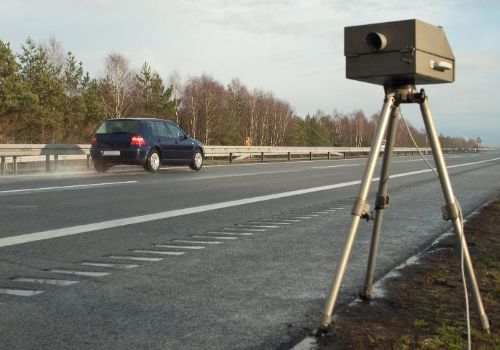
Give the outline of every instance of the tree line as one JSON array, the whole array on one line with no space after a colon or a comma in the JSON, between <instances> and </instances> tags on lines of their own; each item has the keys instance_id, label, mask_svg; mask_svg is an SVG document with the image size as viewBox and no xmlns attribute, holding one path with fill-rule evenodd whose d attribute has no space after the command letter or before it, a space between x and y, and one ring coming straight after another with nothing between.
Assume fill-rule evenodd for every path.
<instances>
[{"instance_id":1,"label":"tree line","mask_svg":"<svg viewBox=\"0 0 500 350\"><path fill-rule=\"evenodd\" d=\"M379 116L375 115L367 118L361 110L345 113L334 111L329 114L319 111L312 115L298 116L288 102L278 98L271 92L258 89L250 90L236 78L225 86L209 75L193 76L182 81L178 73L174 72L165 79L146 62L138 69L134 69L125 56L113 53L105 57L102 76L94 77L84 70L83 63L71 52L65 52L58 40L52 39L45 43L38 43L28 38L22 46L20 52L14 53L8 43L0 40L0 143L88 143L93 132L104 119L131 116L153 117L172 120L193 136L208 145L242 145L248 139L252 145L281 146L348 146L357 147L370 146ZM461 137L448 137L440 135L443 147L474 147L474 140ZM406 128L401 122L398 127L396 146L413 146ZM419 145L428 146L425 132L410 125L411 132Z\"/></svg>"}]
</instances>

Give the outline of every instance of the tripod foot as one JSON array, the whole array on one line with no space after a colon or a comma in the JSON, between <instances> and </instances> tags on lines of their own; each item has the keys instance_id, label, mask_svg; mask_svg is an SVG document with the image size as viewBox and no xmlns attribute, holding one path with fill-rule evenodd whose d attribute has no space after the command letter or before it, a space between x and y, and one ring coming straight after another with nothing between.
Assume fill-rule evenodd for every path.
<instances>
[{"instance_id":1,"label":"tripod foot","mask_svg":"<svg viewBox=\"0 0 500 350\"><path fill-rule=\"evenodd\" d=\"M332 333L334 328L334 324L333 322L327 325L321 325L313 332L313 336L317 338L321 338L327 336L327 335Z\"/></svg>"},{"instance_id":2,"label":"tripod foot","mask_svg":"<svg viewBox=\"0 0 500 350\"><path fill-rule=\"evenodd\" d=\"M361 300L366 301L370 301L372 297L371 292L371 288L366 288L366 287L360 291L358 295Z\"/></svg>"}]
</instances>

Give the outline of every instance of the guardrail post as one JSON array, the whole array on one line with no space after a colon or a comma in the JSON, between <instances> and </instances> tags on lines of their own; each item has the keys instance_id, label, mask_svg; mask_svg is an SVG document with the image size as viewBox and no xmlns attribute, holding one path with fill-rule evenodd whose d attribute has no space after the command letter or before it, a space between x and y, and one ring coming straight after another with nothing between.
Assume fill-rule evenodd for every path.
<instances>
[{"instance_id":1,"label":"guardrail post","mask_svg":"<svg viewBox=\"0 0 500 350\"><path fill-rule=\"evenodd\" d=\"M0 168L0 172L1 174L5 174L6 172L6 167L5 156L2 156L1 159Z\"/></svg>"},{"instance_id":2,"label":"guardrail post","mask_svg":"<svg viewBox=\"0 0 500 350\"><path fill-rule=\"evenodd\" d=\"M17 156L13 156L13 173L16 174L17 174L18 169L17 164Z\"/></svg>"},{"instance_id":3,"label":"guardrail post","mask_svg":"<svg viewBox=\"0 0 500 350\"><path fill-rule=\"evenodd\" d=\"M46 165L45 163L46 171L49 172L50 170L50 155L46 155L46 161L45 159Z\"/></svg>"},{"instance_id":4,"label":"guardrail post","mask_svg":"<svg viewBox=\"0 0 500 350\"><path fill-rule=\"evenodd\" d=\"M232 163L233 161L233 153L229 153L229 163Z\"/></svg>"},{"instance_id":5,"label":"guardrail post","mask_svg":"<svg viewBox=\"0 0 500 350\"><path fill-rule=\"evenodd\" d=\"M330 158L331 155L329 151L327 154L327 159L330 160L331 156Z\"/></svg>"},{"instance_id":6,"label":"guardrail post","mask_svg":"<svg viewBox=\"0 0 500 350\"><path fill-rule=\"evenodd\" d=\"M87 158L86 163L87 169L90 169L91 165L90 162L91 164L90 158L91 160L91 155L89 154L87 154Z\"/></svg>"},{"instance_id":7,"label":"guardrail post","mask_svg":"<svg viewBox=\"0 0 500 350\"><path fill-rule=\"evenodd\" d=\"M54 170L57 170L58 168L58 155L56 155L58 154L54 155Z\"/></svg>"},{"instance_id":8,"label":"guardrail post","mask_svg":"<svg viewBox=\"0 0 500 350\"><path fill-rule=\"evenodd\" d=\"M291 161L291 152L288 152L287 157L288 157L288 161Z\"/></svg>"},{"instance_id":9,"label":"guardrail post","mask_svg":"<svg viewBox=\"0 0 500 350\"><path fill-rule=\"evenodd\" d=\"M347 152L343 152L343 158L346 159L347 159Z\"/></svg>"},{"instance_id":10,"label":"guardrail post","mask_svg":"<svg viewBox=\"0 0 500 350\"><path fill-rule=\"evenodd\" d=\"M264 163L264 152L261 152L261 163Z\"/></svg>"},{"instance_id":11,"label":"guardrail post","mask_svg":"<svg viewBox=\"0 0 500 350\"><path fill-rule=\"evenodd\" d=\"M312 160L312 152L309 152L309 160Z\"/></svg>"}]
</instances>

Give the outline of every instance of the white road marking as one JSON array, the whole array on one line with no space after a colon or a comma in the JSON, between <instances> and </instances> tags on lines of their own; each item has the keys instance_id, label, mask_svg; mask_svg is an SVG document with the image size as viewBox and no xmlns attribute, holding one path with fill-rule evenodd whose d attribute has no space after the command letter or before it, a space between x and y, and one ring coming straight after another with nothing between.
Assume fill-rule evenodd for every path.
<instances>
[{"instance_id":1,"label":"white road marking","mask_svg":"<svg viewBox=\"0 0 500 350\"><path fill-rule=\"evenodd\" d=\"M238 239L237 237L225 236L227 237L217 236L199 235L192 235L193 238L213 239L228 240L234 240Z\"/></svg>"},{"instance_id":2,"label":"white road marking","mask_svg":"<svg viewBox=\"0 0 500 350\"><path fill-rule=\"evenodd\" d=\"M41 294L45 292L43 291L34 290L14 289L4 288L0 288L0 294L4 294L18 296L28 297Z\"/></svg>"},{"instance_id":3,"label":"white road marking","mask_svg":"<svg viewBox=\"0 0 500 350\"><path fill-rule=\"evenodd\" d=\"M234 235L249 236L254 234L250 232L223 232L211 231L206 233L211 234L215 234L230 235Z\"/></svg>"},{"instance_id":4,"label":"white road marking","mask_svg":"<svg viewBox=\"0 0 500 350\"><path fill-rule=\"evenodd\" d=\"M265 229L258 229L252 228L240 227L242 228L234 227L229 227L225 228L221 228L224 230L231 231L237 230L235 231L243 231L260 232L264 232L267 230Z\"/></svg>"},{"instance_id":5,"label":"white road marking","mask_svg":"<svg viewBox=\"0 0 500 350\"><path fill-rule=\"evenodd\" d=\"M130 256L122 256L112 255L107 257L107 258L116 259L130 260L139 261L144 261L157 262L163 260L163 258L152 258L148 257Z\"/></svg>"},{"instance_id":6,"label":"white road marking","mask_svg":"<svg viewBox=\"0 0 500 350\"><path fill-rule=\"evenodd\" d=\"M58 269L51 269L46 271L49 271L47 272L66 274L79 276L96 277L102 277L112 274L109 272L103 272L83 271L68 270Z\"/></svg>"},{"instance_id":7,"label":"white road marking","mask_svg":"<svg viewBox=\"0 0 500 350\"><path fill-rule=\"evenodd\" d=\"M257 228L277 228L278 226L273 225L255 224L239 224L236 226L240 227Z\"/></svg>"},{"instance_id":8,"label":"white road marking","mask_svg":"<svg viewBox=\"0 0 500 350\"><path fill-rule=\"evenodd\" d=\"M110 182L104 183L82 184L78 185L58 186L48 187L32 188L22 189L10 190L0 191L0 194L18 193L35 192L54 190L65 189L83 189L100 187L127 184L137 183L139 181L124 181L122 182Z\"/></svg>"},{"instance_id":9,"label":"white road marking","mask_svg":"<svg viewBox=\"0 0 500 350\"><path fill-rule=\"evenodd\" d=\"M133 250L133 252L138 253L154 254L167 255L177 256L185 254L185 252L180 252L166 251L162 251L144 250Z\"/></svg>"},{"instance_id":10,"label":"white road marking","mask_svg":"<svg viewBox=\"0 0 500 350\"><path fill-rule=\"evenodd\" d=\"M249 224L260 225L289 225L292 223L288 222L281 222L278 220L268 220L270 221L254 222L249 222Z\"/></svg>"},{"instance_id":11,"label":"white road marking","mask_svg":"<svg viewBox=\"0 0 500 350\"><path fill-rule=\"evenodd\" d=\"M16 277L18 278L12 278L13 281L24 282L42 284L54 285L59 286L67 286L79 283L79 281L65 280L50 279L32 278Z\"/></svg>"},{"instance_id":12,"label":"white road marking","mask_svg":"<svg viewBox=\"0 0 500 350\"><path fill-rule=\"evenodd\" d=\"M43 240L73 235L83 233L125 226L135 224L181 216L244 205L285 198L352 186L359 185L361 180L353 181L309 188L253 197L199 206L150 214L112 220L95 223L56 229L39 232L7 237L0 239L0 247L10 246ZM500 160L500 157L491 159L448 166L449 169L491 162ZM390 178L396 178L409 176L431 172L430 168L422 170L391 175ZM379 181L379 178L374 178L373 181Z\"/></svg>"},{"instance_id":13,"label":"white road marking","mask_svg":"<svg viewBox=\"0 0 500 350\"><path fill-rule=\"evenodd\" d=\"M282 214L278 217L285 219L289 219L299 221L302 219L310 219L313 217L309 216L297 216L297 214Z\"/></svg>"},{"instance_id":14,"label":"white road marking","mask_svg":"<svg viewBox=\"0 0 500 350\"><path fill-rule=\"evenodd\" d=\"M291 219L288 217L283 218L281 217L277 217L274 219L269 219L272 220L277 220L287 222L291 222L289 223L295 222L299 222L302 220L296 219Z\"/></svg>"},{"instance_id":15,"label":"white road marking","mask_svg":"<svg viewBox=\"0 0 500 350\"><path fill-rule=\"evenodd\" d=\"M407 160L401 161L393 161L390 163L404 163L417 162L422 161L424 160L420 158L418 159ZM433 159L428 159L431 160Z\"/></svg>"},{"instance_id":16,"label":"white road marking","mask_svg":"<svg viewBox=\"0 0 500 350\"><path fill-rule=\"evenodd\" d=\"M36 205L10 205L6 207L8 208L17 209L34 209L39 207Z\"/></svg>"},{"instance_id":17,"label":"white road marking","mask_svg":"<svg viewBox=\"0 0 500 350\"><path fill-rule=\"evenodd\" d=\"M87 266L102 267L113 268L117 268L130 269L139 267L141 265L133 264L123 264L111 263L91 262L82 262L81 265Z\"/></svg>"},{"instance_id":18,"label":"white road marking","mask_svg":"<svg viewBox=\"0 0 500 350\"><path fill-rule=\"evenodd\" d=\"M183 249L187 249L196 250L205 249L205 247L203 246L190 246L174 245L158 244L153 245L156 247L165 248L170 248Z\"/></svg>"},{"instance_id":19,"label":"white road marking","mask_svg":"<svg viewBox=\"0 0 500 350\"><path fill-rule=\"evenodd\" d=\"M285 163L283 162L275 162L271 163L249 163L229 164L210 165L205 165L204 168L208 168L225 167L230 167L249 166L255 165L262 166L269 165L277 163Z\"/></svg>"},{"instance_id":20,"label":"white road marking","mask_svg":"<svg viewBox=\"0 0 500 350\"><path fill-rule=\"evenodd\" d=\"M181 240L174 240L173 242L181 243L198 244L220 244L223 242L217 241L199 241Z\"/></svg>"},{"instance_id":21,"label":"white road marking","mask_svg":"<svg viewBox=\"0 0 500 350\"><path fill-rule=\"evenodd\" d=\"M364 164L341 164L343 165L338 165L324 166L312 167L312 169L327 169L331 168L346 167L350 167L361 166Z\"/></svg>"},{"instance_id":22,"label":"white road marking","mask_svg":"<svg viewBox=\"0 0 500 350\"><path fill-rule=\"evenodd\" d=\"M312 214L311 212L297 213L292 213L294 212L290 213L290 215L304 215L304 218L309 218L321 216L318 214Z\"/></svg>"}]
</instances>

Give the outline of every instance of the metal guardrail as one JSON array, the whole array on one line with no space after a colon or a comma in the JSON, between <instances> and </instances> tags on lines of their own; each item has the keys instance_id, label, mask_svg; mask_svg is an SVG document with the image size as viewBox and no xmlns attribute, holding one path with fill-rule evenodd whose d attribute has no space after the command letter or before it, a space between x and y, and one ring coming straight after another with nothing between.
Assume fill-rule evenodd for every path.
<instances>
[{"instance_id":1,"label":"metal guardrail","mask_svg":"<svg viewBox=\"0 0 500 350\"><path fill-rule=\"evenodd\" d=\"M61 159L71 159L86 160L87 167L91 167L90 144L0 144L0 174L5 174L7 171L7 163L12 164L12 173L16 174L18 171L18 165L19 161L26 162L42 161L45 156L45 167L47 171L58 168L58 161ZM260 161L264 162L266 156L285 156L289 162L293 156L305 156L312 160L314 156L325 156L329 160L332 156L346 158L351 155L356 156L369 153L370 147L285 147L253 146L249 147L243 146L205 146L205 156L209 158L218 159L226 159L231 163L235 160L255 156L260 157ZM489 151L489 148L475 148L471 149L445 148L443 153L459 153ZM410 155L417 154L417 150L412 147L399 147L394 149L394 154L399 154ZM430 153L430 148L420 148L424 153Z\"/></svg>"}]
</instances>

